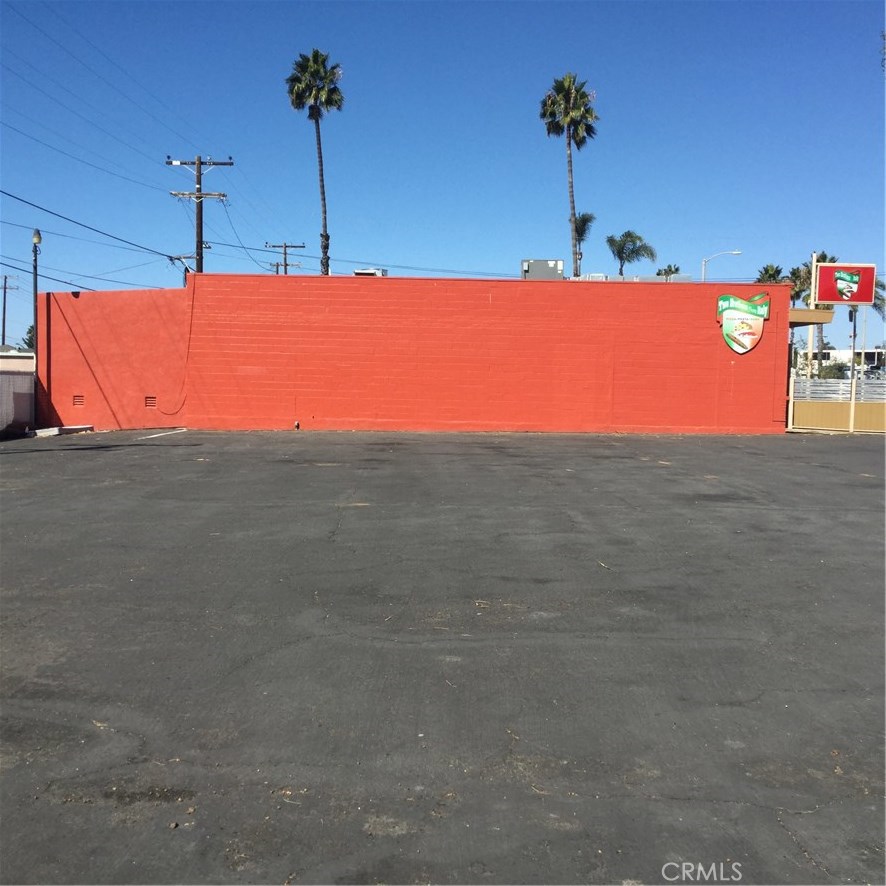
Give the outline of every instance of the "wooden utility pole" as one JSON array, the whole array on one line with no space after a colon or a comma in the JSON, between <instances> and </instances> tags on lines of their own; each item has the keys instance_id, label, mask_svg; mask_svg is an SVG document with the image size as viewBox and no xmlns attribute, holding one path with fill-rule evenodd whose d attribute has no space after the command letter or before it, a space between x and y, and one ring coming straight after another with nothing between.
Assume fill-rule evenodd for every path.
<instances>
[{"instance_id":1,"label":"wooden utility pole","mask_svg":"<svg viewBox=\"0 0 886 886\"><path fill-rule=\"evenodd\" d=\"M2 344L4 347L7 343L6 338L7 300L7 291L10 290L14 291L18 289L18 287L13 285L11 287L8 282L8 275L3 275L2 311Z\"/></svg>"},{"instance_id":2,"label":"wooden utility pole","mask_svg":"<svg viewBox=\"0 0 886 886\"><path fill-rule=\"evenodd\" d=\"M203 251L204 247L203 234L203 201L208 198L217 199L226 199L227 195L223 193L204 193L202 189L202 175L204 167L223 166L234 166L233 160L229 157L227 161L215 161L210 158L204 160L199 154L194 161L174 160L167 156L166 165L177 166L193 166L195 170L195 192L170 192L173 197L194 199L196 208L195 216L196 238L196 263L195 272L199 273L203 272Z\"/></svg>"},{"instance_id":3,"label":"wooden utility pole","mask_svg":"<svg viewBox=\"0 0 886 886\"><path fill-rule=\"evenodd\" d=\"M305 244L289 244L285 242L281 244L271 244L266 242L265 247L269 249L278 249L282 248L283 252L283 260L282 264L284 276L288 274L288 267L290 266L288 262L288 249L301 249L305 248ZM277 266L277 272L279 275L279 269L280 263L271 263Z\"/></svg>"}]
</instances>

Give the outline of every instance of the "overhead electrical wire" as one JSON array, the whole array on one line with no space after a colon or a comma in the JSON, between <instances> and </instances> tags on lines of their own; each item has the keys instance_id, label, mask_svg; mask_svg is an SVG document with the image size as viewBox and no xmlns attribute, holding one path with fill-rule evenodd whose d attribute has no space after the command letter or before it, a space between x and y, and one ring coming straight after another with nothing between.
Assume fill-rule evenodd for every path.
<instances>
[{"instance_id":1,"label":"overhead electrical wire","mask_svg":"<svg viewBox=\"0 0 886 886\"><path fill-rule=\"evenodd\" d=\"M519 278L518 274L506 274L491 272L455 270L454 269L419 267L367 260L358 260L343 258L336 258L330 257L330 261L360 266L393 268L400 270L409 270L430 273L446 273L460 275L487 277L498 279ZM224 242L208 241L213 245L234 248L242 248L257 252L270 252L280 254L275 250L241 246ZM303 253L298 254L309 259L319 260L320 256Z\"/></svg>"},{"instance_id":2,"label":"overhead electrical wire","mask_svg":"<svg viewBox=\"0 0 886 886\"><path fill-rule=\"evenodd\" d=\"M159 98L149 88L132 76L131 70L122 66L112 58L83 33L54 7L48 4L43 5L71 31L91 47L91 49L124 75L127 83L132 83L138 87L166 112L176 114L166 101ZM182 135L161 121L147 110L143 105L122 92L131 101L142 111L155 120L162 123L169 131L199 151L198 147L193 141ZM248 179L245 173L239 167L235 167L235 176L241 176L256 196L263 201L272 215L275 211ZM237 187L236 183L230 182L230 188L240 196L250 207L257 217L262 217L258 207L253 203L248 194ZM61 47L75 58L89 71L120 93L122 91L114 85L65 47ZM54 39L43 31L32 21L25 16L20 14L22 18L51 40L59 45ZM190 122L185 120L180 115L175 115L188 126ZM266 230L268 226L265 218L263 222ZM244 217L244 221L252 227L251 223ZM108 134L116 138L112 133ZM145 157L147 155L140 151ZM66 89L71 94L77 96Z\"/></svg>"},{"instance_id":3,"label":"overhead electrical wire","mask_svg":"<svg viewBox=\"0 0 886 886\"><path fill-rule=\"evenodd\" d=\"M50 266L41 263L39 273L40 278L44 276L43 270L53 270L62 273L70 274L85 279L91 279L95 280L140 288L149 288L160 289L166 287L113 279L103 275L95 275L71 271L67 269ZM6 255L0 255L0 259L4 259L8 261L19 261L15 257ZM140 267L144 265L130 266L133 267ZM47 277L46 279L55 279ZM69 282L67 281L58 281L61 282Z\"/></svg>"},{"instance_id":4,"label":"overhead electrical wire","mask_svg":"<svg viewBox=\"0 0 886 886\"><path fill-rule=\"evenodd\" d=\"M89 287L86 287L74 282L53 277L39 273L38 277L46 280L50 280L54 282L59 282L74 287L75 290L97 291ZM8 267L18 271L28 272L31 269L17 267L17 266L5 261L0 261L0 266Z\"/></svg>"},{"instance_id":5,"label":"overhead electrical wire","mask_svg":"<svg viewBox=\"0 0 886 886\"><path fill-rule=\"evenodd\" d=\"M56 96L45 90L5 63L2 63L2 67L20 79L29 86L67 111L101 132L106 136L116 141L131 151L144 157L156 165L165 166L165 162L123 139L116 133L100 125L93 116L88 116L77 111L68 103L63 102ZM71 90L41 72L39 72L47 81L80 101L95 114L104 114L102 110L87 102ZM20 58L14 52L5 50L6 54ZM20 60L30 65L25 59Z\"/></svg>"},{"instance_id":6,"label":"overhead electrical wire","mask_svg":"<svg viewBox=\"0 0 886 886\"><path fill-rule=\"evenodd\" d=\"M80 57L49 34L14 6L7 4L16 14L39 32L47 39L64 51L93 75L137 107L141 111L174 135L196 148L194 143L160 119L132 97L85 62ZM331 262L356 265L379 266L420 273L451 274L461 276L499 278L518 278L519 274L505 274L481 271L463 271L445 268L433 268L395 264L386 262L367 261L330 257ZM127 75L126 81L136 85L167 111L171 111L167 103L159 99L146 87L133 78L130 73L109 56L74 26L52 6L46 5L48 9L74 33L82 39L103 58L117 69ZM16 129L22 135L63 154L78 162L91 166L99 170L130 182L161 191L165 189L139 181L103 168L63 151L24 132ZM236 238L240 240L240 244L225 244L219 241L205 241L217 245L225 245L231 248L242 250L251 261L260 267L263 267L250 253L255 252L270 251L244 245L228 214L228 219ZM92 120L82 115L63 103L59 102L64 107L131 149L136 151L154 162L152 157L134 146L128 144L114 134L102 128ZM236 168L236 170L254 191L256 196L269 206L262 195L242 171ZM240 191L232 182L231 187L240 194L249 207L258 215L258 209L248 196ZM22 80L52 99L58 101L51 95L29 81L19 73L13 70ZM132 244L136 248L155 253L173 261L173 257L137 244ZM87 225L82 226L124 243L131 242L113 236ZM319 261L320 256L306 255L302 253L302 257ZM63 216L58 216L75 224L81 224ZM207 224L207 229L218 235L217 231ZM76 96L76 94L62 86L65 91ZM246 224L253 227L249 221L244 217ZM49 210L43 210L57 215ZM10 51L9 55L16 55Z\"/></svg>"},{"instance_id":7,"label":"overhead electrical wire","mask_svg":"<svg viewBox=\"0 0 886 886\"><path fill-rule=\"evenodd\" d=\"M144 251L167 258L170 262L175 259L172 255L150 248L111 234L48 209L4 190L0 189L0 194L6 196L37 209L81 227L85 228L101 235L137 248Z\"/></svg>"},{"instance_id":8,"label":"overhead electrical wire","mask_svg":"<svg viewBox=\"0 0 886 886\"><path fill-rule=\"evenodd\" d=\"M21 135L77 162L120 179L154 190L163 192L167 192L167 189L141 181L105 168L78 157L68 152L54 146L4 121L0 121L3 126L16 132Z\"/></svg>"},{"instance_id":9,"label":"overhead electrical wire","mask_svg":"<svg viewBox=\"0 0 886 886\"><path fill-rule=\"evenodd\" d=\"M4 5L4 9L12 11L76 61L105 84L134 105L178 138L189 141L186 137L177 132L166 123L141 105L133 98L119 87L92 68L66 46L54 38L20 11L17 5L8 3ZM127 79L132 79L128 72L123 72L127 74Z\"/></svg>"},{"instance_id":10,"label":"overhead electrical wire","mask_svg":"<svg viewBox=\"0 0 886 886\"><path fill-rule=\"evenodd\" d=\"M20 73L6 65L2 66L17 76L33 88L40 92L47 97L61 105L64 108L97 128L104 133L127 147L131 150L135 151L153 162L162 163L162 161L157 160L152 156L146 153L141 149L129 144L118 136L97 124L94 120L79 113L69 106L60 101L55 97L27 79ZM64 22L73 32L79 36L94 49L111 64L126 75L127 81L134 83L140 87L143 91L154 99L159 104L163 105L164 103L160 101L144 86L132 77L130 73L123 68L118 64L80 32L75 28L62 16L54 10L52 10L60 20ZM231 184L233 188L253 209L257 214L258 211L254 204L250 201L248 195L244 194L237 188L235 184ZM153 120L158 120L158 118L145 109L142 105L135 102L128 94L126 97L135 104L141 110L149 115ZM77 56L72 56L78 59L89 71L110 85L109 81L80 60ZM169 127L167 127L171 132L184 140L196 148L193 142L173 130ZM46 78L70 94L78 98L73 92L50 78ZM41 30L41 32L51 40L54 39ZM166 190L168 189L156 187L157 190ZM25 16L21 16L27 20L33 25L34 23L29 21ZM72 155L68 155L74 159L78 159ZM11 54L20 59L20 57L12 53ZM120 92L119 88L115 87L116 91ZM176 171L185 171L177 169ZM73 54L68 50L69 54ZM124 178L124 176L117 176ZM26 135L26 133L21 133Z\"/></svg>"},{"instance_id":11,"label":"overhead electrical wire","mask_svg":"<svg viewBox=\"0 0 886 886\"><path fill-rule=\"evenodd\" d=\"M243 245L242 241L234 226L233 222L228 211L227 202L223 200L222 203L224 210L232 231L237 239L240 246L257 266L265 270L265 267L255 259L245 245Z\"/></svg>"},{"instance_id":12,"label":"overhead electrical wire","mask_svg":"<svg viewBox=\"0 0 886 886\"><path fill-rule=\"evenodd\" d=\"M175 114L167 103L157 98L155 94L137 79L132 76L131 70L123 67L80 31L53 6L44 2L45 7L70 29L74 33L84 41L97 53L124 75L127 82L135 84L167 112ZM186 137L179 134L174 130L164 124L169 131L189 144L198 151L200 149ZM189 126L189 122L179 115L176 115L180 121ZM139 105L140 109L144 109Z\"/></svg>"},{"instance_id":13,"label":"overhead electrical wire","mask_svg":"<svg viewBox=\"0 0 886 886\"><path fill-rule=\"evenodd\" d=\"M113 165L118 161L102 155L94 151L91 147L75 142L67 132L60 132L47 126L45 122L24 112L19 108L7 105L8 108L23 119L42 128L47 132L63 140L66 145L77 147L90 152L99 159ZM143 152L139 152L149 159L156 160Z\"/></svg>"},{"instance_id":14,"label":"overhead electrical wire","mask_svg":"<svg viewBox=\"0 0 886 886\"><path fill-rule=\"evenodd\" d=\"M106 243L65 233L49 230L43 227L42 232L52 236L75 240L79 242L90 243L105 246L103 247L134 252L142 252L143 248L120 245L113 243ZM0 224L16 227L23 229L32 230L34 225L28 225L11 222L4 220L0 220Z\"/></svg>"}]
</instances>

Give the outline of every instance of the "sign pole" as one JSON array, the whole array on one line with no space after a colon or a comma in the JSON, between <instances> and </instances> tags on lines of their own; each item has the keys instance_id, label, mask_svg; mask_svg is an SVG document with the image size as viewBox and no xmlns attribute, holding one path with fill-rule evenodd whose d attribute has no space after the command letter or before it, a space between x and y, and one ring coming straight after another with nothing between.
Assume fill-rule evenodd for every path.
<instances>
[{"instance_id":1,"label":"sign pole","mask_svg":"<svg viewBox=\"0 0 886 886\"><path fill-rule=\"evenodd\" d=\"M849 432L853 434L854 430L855 411L856 403L857 381L855 366L856 343L857 327L857 313L858 309L853 310L852 327L852 340L850 366L850 399L849 422Z\"/></svg>"},{"instance_id":2,"label":"sign pole","mask_svg":"<svg viewBox=\"0 0 886 886\"><path fill-rule=\"evenodd\" d=\"M814 324L810 324L808 329L807 346L807 366L806 375L807 379L811 379L812 375L812 358L813 350ZM813 251L811 261L810 298L810 308L815 309L816 287L816 268L817 254Z\"/></svg>"},{"instance_id":3,"label":"sign pole","mask_svg":"<svg viewBox=\"0 0 886 886\"><path fill-rule=\"evenodd\" d=\"M865 367L866 333L868 310L867 311L868 306L866 305L862 307L863 312L862 317L863 320L862 325L862 337L861 360L861 368L863 374Z\"/></svg>"}]
</instances>

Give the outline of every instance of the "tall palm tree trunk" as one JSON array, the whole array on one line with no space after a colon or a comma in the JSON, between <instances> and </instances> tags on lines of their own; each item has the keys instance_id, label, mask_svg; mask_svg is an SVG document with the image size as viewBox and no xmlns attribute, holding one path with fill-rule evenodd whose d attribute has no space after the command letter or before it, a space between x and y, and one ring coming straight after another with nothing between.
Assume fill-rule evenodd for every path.
<instances>
[{"instance_id":1,"label":"tall palm tree trunk","mask_svg":"<svg viewBox=\"0 0 886 886\"><path fill-rule=\"evenodd\" d=\"M320 269L321 275L329 275L329 246L330 238L327 231L327 213L322 148L319 117L315 116L314 120L315 126L321 207L321 233L320 237L321 251L321 258Z\"/></svg>"},{"instance_id":2,"label":"tall palm tree trunk","mask_svg":"<svg viewBox=\"0 0 886 886\"><path fill-rule=\"evenodd\" d=\"M567 126L566 133L567 167L568 173L568 185L570 209L570 226L573 267L573 277L577 278L580 274L576 233L576 218L574 194L572 152L571 145L572 141L570 129Z\"/></svg>"}]
</instances>

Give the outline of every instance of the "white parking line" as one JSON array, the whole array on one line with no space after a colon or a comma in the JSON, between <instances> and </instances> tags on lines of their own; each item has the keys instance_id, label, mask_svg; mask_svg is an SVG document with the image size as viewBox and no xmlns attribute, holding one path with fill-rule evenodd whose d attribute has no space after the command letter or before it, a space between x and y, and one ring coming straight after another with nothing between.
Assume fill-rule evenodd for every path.
<instances>
[{"instance_id":1,"label":"white parking line","mask_svg":"<svg viewBox=\"0 0 886 886\"><path fill-rule=\"evenodd\" d=\"M187 430L186 428L180 428L178 429L164 432L139 438L136 440L145 440L183 432Z\"/></svg>"}]
</instances>

